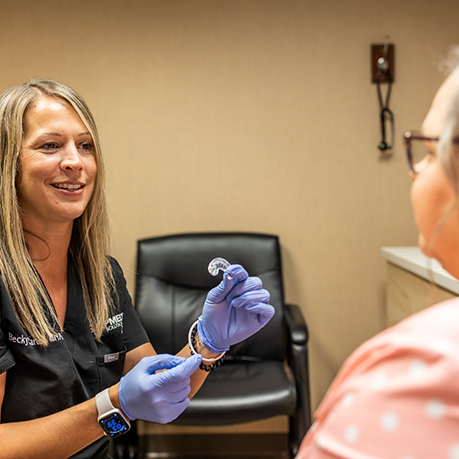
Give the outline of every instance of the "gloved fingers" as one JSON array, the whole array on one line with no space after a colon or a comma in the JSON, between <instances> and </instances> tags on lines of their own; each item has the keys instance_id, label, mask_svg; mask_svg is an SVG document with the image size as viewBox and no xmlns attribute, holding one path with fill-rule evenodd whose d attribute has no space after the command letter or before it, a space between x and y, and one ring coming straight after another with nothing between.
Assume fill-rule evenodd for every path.
<instances>
[{"instance_id":1,"label":"gloved fingers","mask_svg":"<svg viewBox=\"0 0 459 459\"><path fill-rule=\"evenodd\" d=\"M270 300L270 295L268 291L264 289L254 290L248 291L237 297L232 300L229 307L248 309L252 303L255 304L259 303L263 303L268 304Z\"/></svg>"},{"instance_id":2,"label":"gloved fingers","mask_svg":"<svg viewBox=\"0 0 459 459\"><path fill-rule=\"evenodd\" d=\"M138 364L144 369L145 373L150 374L154 374L156 371L173 368L183 363L186 359L182 357L175 356L168 354L161 354L157 355L145 357Z\"/></svg>"},{"instance_id":3,"label":"gloved fingers","mask_svg":"<svg viewBox=\"0 0 459 459\"><path fill-rule=\"evenodd\" d=\"M188 377L182 378L178 380L175 380L168 375L169 371L165 371L152 376L150 382L151 386L156 388L160 388L161 397L165 400L167 400L174 394L179 393L185 390L186 391L190 386L190 378Z\"/></svg>"},{"instance_id":4,"label":"gloved fingers","mask_svg":"<svg viewBox=\"0 0 459 459\"><path fill-rule=\"evenodd\" d=\"M207 301L214 303L219 303L225 299L228 294L233 288L237 284L241 283L248 278L248 274L246 270L240 265L230 265L230 266L225 273L222 280L219 285L218 285L209 292L207 296Z\"/></svg>"},{"instance_id":5,"label":"gloved fingers","mask_svg":"<svg viewBox=\"0 0 459 459\"><path fill-rule=\"evenodd\" d=\"M259 324L264 325L274 316L275 310L273 306L269 304L269 298L268 301L264 300L260 302L250 300L246 298L241 300L239 298L235 300L230 304L238 311L244 311L250 314L256 315L258 319Z\"/></svg>"},{"instance_id":6,"label":"gloved fingers","mask_svg":"<svg viewBox=\"0 0 459 459\"><path fill-rule=\"evenodd\" d=\"M198 367L202 359L202 355L196 355L187 359L166 354L143 358L130 372L121 378L118 391L121 408L130 419L143 419L163 423L172 421L189 405L188 396L191 390L190 385L190 376Z\"/></svg>"},{"instance_id":7,"label":"gloved fingers","mask_svg":"<svg viewBox=\"0 0 459 459\"><path fill-rule=\"evenodd\" d=\"M265 304L263 303L259 305L258 314L258 319L259 323L263 326L267 324L274 315L275 314L275 310L273 306L269 304Z\"/></svg>"},{"instance_id":8,"label":"gloved fingers","mask_svg":"<svg viewBox=\"0 0 459 459\"><path fill-rule=\"evenodd\" d=\"M170 405L178 404L183 402L187 400L191 390L191 388L189 384L186 385L180 388L180 390L175 390L177 389L176 385L173 385L170 389L170 393L168 390L167 397L167 403Z\"/></svg>"},{"instance_id":9,"label":"gloved fingers","mask_svg":"<svg viewBox=\"0 0 459 459\"><path fill-rule=\"evenodd\" d=\"M243 281L249 277L248 273L241 265L237 264L234 264L229 266L225 273L225 276L235 280L236 280L237 284Z\"/></svg>"},{"instance_id":10,"label":"gloved fingers","mask_svg":"<svg viewBox=\"0 0 459 459\"><path fill-rule=\"evenodd\" d=\"M189 393L182 398L173 403L171 400L171 406L172 404L175 409L179 409L179 414L181 414L188 406L190 402L190 400L188 397L188 396Z\"/></svg>"},{"instance_id":11,"label":"gloved fingers","mask_svg":"<svg viewBox=\"0 0 459 459\"><path fill-rule=\"evenodd\" d=\"M161 424L165 424L171 422L177 418L188 406L190 402L189 398L185 397L182 401L174 404L168 405L158 410L158 417L153 421Z\"/></svg>"},{"instance_id":12,"label":"gloved fingers","mask_svg":"<svg viewBox=\"0 0 459 459\"><path fill-rule=\"evenodd\" d=\"M247 279L236 285L234 287L227 296L227 300L231 301L235 298L240 296L250 291L254 291L262 289L263 284L260 278L252 276L247 278Z\"/></svg>"},{"instance_id":13,"label":"gloved fingers","mask_svg":"<svg viewBox=\"0 0 459 459\"><path fill-rule=\"evenodd\" d=\"M186 359L182 359L183 361L179 365L175 366L167 371L154 375L158 378L158 382L162 385L176 384L184 382L189 386L189 378L198 368L202 360L202 356L200 354L196 354Z\"/></svg>"},{"instance_id":14,"label":"gloved fingers","mask_svg":"<svg viewBox=\"0 0 459 459\"><path fill-rule=\"evenodd\" d=\"M245 315L249 314L252 316L251 320L248 320L247 316L241 321L241 325L238 325L238 329L242 327L242 325L247 325L250 329L251 325L249 324L253 324L256 319L259 327L253 330L254 332L265 326L271 319L274 315L276 311L270 304L262 303L252 303L243 309L239 309L239 311L244 311Z\"/></svg>"}]
</instances>

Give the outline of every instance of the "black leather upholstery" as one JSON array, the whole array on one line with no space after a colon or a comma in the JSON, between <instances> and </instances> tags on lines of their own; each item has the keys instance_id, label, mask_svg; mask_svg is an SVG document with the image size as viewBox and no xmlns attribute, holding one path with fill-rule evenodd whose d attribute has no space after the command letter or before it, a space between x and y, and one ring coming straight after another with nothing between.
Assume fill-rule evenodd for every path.
<instances>
[{"instance_id":1,"label":"black leather upholstery","mask_svg":"<svg viewBox=\"0 0 459 459\"><path fill-rule=\"evenodd\" d=\"M242 343L231 347L222 366L210 374L205 383L182 415L174 423L188 425L216 425L242 423L278 415L288 415L290 419L290 440L292 457L310 424L309 382L307 354L308 332L299 307L285 305L279 240L276 236L247 233L203 233L199 234L185 234L138 240L137 275L135 305L152 343L158 353L177 353L185 344L189 327L201 313L207 292L220 281L221 275L216 278L207 273L208 263L215 257L223 257L232 263L242 264L250 274L261 278L264 286L271 294L271 303L276 310L275 316L262 330Z\"/></svg>"}]
</instances>

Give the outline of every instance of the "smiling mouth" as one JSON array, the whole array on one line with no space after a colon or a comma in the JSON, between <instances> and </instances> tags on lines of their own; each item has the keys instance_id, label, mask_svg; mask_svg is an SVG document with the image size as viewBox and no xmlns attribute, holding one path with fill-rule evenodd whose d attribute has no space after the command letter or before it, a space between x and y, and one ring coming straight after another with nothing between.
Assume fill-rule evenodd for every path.
<instances>
[{"instance_id":1,"label":"smiling mouth","mask_svg":"<svg viewBox=\"0 0 459 459\"><path fill-rule=\"evenodd\" d=\"M70 191L76 191L84 187L80 184L52 184L52 186L58 189L62 189Z\"/></svg>"}]
</instances>

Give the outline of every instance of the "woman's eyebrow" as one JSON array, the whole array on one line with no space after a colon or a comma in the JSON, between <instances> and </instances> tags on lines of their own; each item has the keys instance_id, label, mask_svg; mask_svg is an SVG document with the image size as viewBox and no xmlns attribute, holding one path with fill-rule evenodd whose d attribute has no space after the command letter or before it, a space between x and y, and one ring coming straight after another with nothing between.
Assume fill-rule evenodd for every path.
<instances>
[{"instance_id":1,"label":"woman's eyebrow","mask_svg":"<svg viewBox=\"0 0 459 459\"><path fill-rule=\"evenodd\" d=\"M63 136L59 133L55 132L43 132L45 133L41 133L40 136L44 136L48 135L55 136ZM91 135L89 131L88 131L78 134L78 136L80 136Z\"/></svg>"},{"instance_id":2,"label":"woman's eyebrow","mask_svg":"<svg viewBox=\"0 0 459 459\"><path fill-rule=\"evenodd\" d=\"M55 136L63 136L59 133L55 132L45 132L41 134L40 135L40 136L44 136L48 135Z\"/></svg>"}]
</instances>

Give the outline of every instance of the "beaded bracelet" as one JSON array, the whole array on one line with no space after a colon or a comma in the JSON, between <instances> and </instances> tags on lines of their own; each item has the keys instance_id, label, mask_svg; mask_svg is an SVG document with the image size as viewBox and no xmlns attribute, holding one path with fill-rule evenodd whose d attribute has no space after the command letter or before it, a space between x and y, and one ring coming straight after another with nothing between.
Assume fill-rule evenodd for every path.
<instances>
[{"instance_id":1,"label":"beaded bracelet","mask_svg":"<svg viewBox=\"0 0 459 459\"><path fill-rule=\"evenodd\" d=\"M202 357L202 361L199 368L207 372L212 371L217 368L222 364L226 351L213 358L208 358ZM198 319L190 328L188 336L188 342L191 354L193 355L198 353L195 348L195 340L197 332ZM210 362L210 365L205 365L205 361L206 363Z\"/></svg>"}]
</instances>

